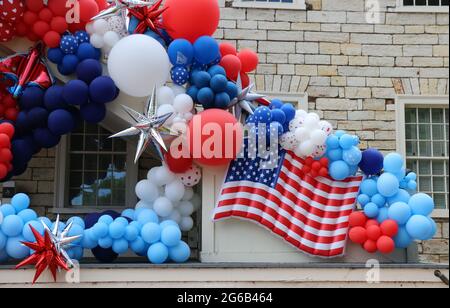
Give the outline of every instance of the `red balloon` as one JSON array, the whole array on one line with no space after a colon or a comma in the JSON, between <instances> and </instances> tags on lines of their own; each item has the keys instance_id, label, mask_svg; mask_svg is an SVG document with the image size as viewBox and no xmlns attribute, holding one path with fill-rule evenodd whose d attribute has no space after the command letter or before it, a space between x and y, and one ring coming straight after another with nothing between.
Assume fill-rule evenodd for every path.
<instances>
[{"instance_id":1,"label":"red balloon","mask_svg":"<svg viewBox=\"0 0 450 308\"><path fill-rule=\"evenodd\" d=\"M53 16L53 15L52 11L48 8L43 8L39 13L38 15L40 19L48 23L52 20Z\"/></svg>"},{"instance_id":2,"label":"red balloon","mask_svg":"<svg viewBox=\"0 0 450 308\"><path fill-rule=\"evenodd\" d=\"M2 102L5 108L15 108L17 106L17 102L16 101L11 94L8 93L4 98Z\"/></svg>"},{"instance_id":3,"label":"red balloon","mask_svg":"<svg viewBox=\"0 0 450 308\"><path fill-rule=\"evenodd\" d=\"M227 55L237 55L237 51L235 47L232 44L224 42L225 43L221 43L219 47L220 47L220 53L222 57L226 56Z\"/></svg>"},{"instance_id":4,"label":"red balloon","mask_svg":"<svg viewBox=\"0 0 450 308\"><path fill-rule=\"evenodd\" d=\"M0 180L4 179L8 174L8 168L5 164L1 163L0 164Z\"/></svg>"},{"instance_id":5,"label":"red balloon","mask_svg":"<svg viewBox=\"0 0 450 308\"><path fill-rule=\"evenodd\" d=\"M58 32L54 31L50 31L46 33L43 39L44 42L48 47L53 48L57 48L60 44L61 39L61 35Z\"/></svg>"},{"instance_id":6,"label":"red balloon","mask_svg":"<svg viewBox=\"0 0 450 308\"><path fill-rule=\"evenodd\" d=\"M258 55L253 50L249 49L243 49L237 55L241 61L242 65L242 71L246 73L256 70L257 66L258 66L259 60Z\"/></svg>"},{"instance_id":7,"label":"red balloon","mask_svg":"<svg viewBox=\"0 0 450 308\"><path fill-rule=\"evenodd\" d=\"M38 21L39 17L38 17L37 13L30 11L26 11L23 16L23 22L28 25L31 26L37 21Z\"/></svg>"},{"instance_id":8,"label":"red balloon","mask_svg":"<svg viewBox=\"0 0 450 308\"><path fill-rule=\"evenodd\" d=\"M310 156L309 156L305 159L305 163L307 166L311 166L311 168L314 162L314 159Z\"/></svg>"},{"instance_id":9,"label":"red balloon","mask_svg":"<svg viewBox=\"0 0 450 308\"><path fill-rule=\"evenodd\" d=\"M382 223L381 224L380 226L382 234L386 236L393 237L397 235L399 228L398 223L394 220L387 220Z\"/></svg>"},{"instance_id":10,"label":"red balloon","mask_svg":"<svg viewBox=\"0 0 450 308\"><path fill-rule=\"evenodd\" d=\"M238 57L233 55L227 55L221 58L220 65L225 69L228 79L236 81L238 75L241 70L242 65Z\"/></svg>"},{"instance_id":11,"label":"red balloon","mask_svg":"<svg viewBox=\"0 0 450 308\"><path fill-rule=\"evenodd\" d=\"M4 134L0 134L0 148L10 148L11 146L11 141L8 135Z\"/></svg>"},{"instance_id":12,"label":"red balloon","mask_svg":"<svg viewBox=\"0 0 450 308\"><path fill-rule=\"evenodd\" d=\"M357 226L365 228L365 225L367 221L367 218L364 213L359 211L360 212L354 212L350 215L349 220L349 226L352 227L357 227Z\"/></svg>"},{"instance_id":13,"label":"red balloon","mask_svg":"<svg viewBox=\"0 0 450 308\"><path fill-rule=\"evenodd\" d=\"M368 252L371 253L375 253L377 250L377 243L374 241L369 239L363 244L363 248Z\"/></svg>"},{"instance_id":14,"label":"red balloon","mask_svg":"<svg viewBox=\"0 0 450 308\"><path fill-rule=\"evenodd\" d=\"M0 151L0 163L7 163L12 161L13 157L11 150L7 148L1 148Z\"/></svg>"},{"instance_id":15,"label":"red balloon","mask_svg":"<svg viewBox=\"0 0 450 308\"><path fill-rule=\"evenodd\" d=\"M309 174L311 171L311 167L306 165L304 165L302 169L302 170L305 174Z\"/></svg>"},{"instance_id":16,"label":"red balloon","mask_svg":"<svg viewBox=\"0 0 450 308\"><path fill-rule=\"evenodd\" d=\"M318 172L321 168L322 167L319 161L314 161L312 164L312 169Z\"/></svg>"},{"instance_id":17,"label":"red balloon","mask_svg":"<svg viewBox=\"0 0 450 308\"><path fill-rule=\"evenodd\" d=\"M358 244L362 244L366 242L367 241L367 237L366 230L362 227L358 227L360 226L352 228L351 228L349 233L349 237L351 241Z\"/></svg>"},{"instance_id":18,"label":"red balloon","mask_svg":"<svg viewBox=\"0 0 450 308\"><path fill-rule=\"evenodd\" d=\"M182 157L176 159L172 153L176 151L176 149L170 148L168 152L164 155L164 159L169 169L174 173L184 173L190 169L188 168L191 168L193 163L193 159L190 157L184 157L186 155L181 155ZM178 149L178 150L180 154L184 154L183 153L181 145ZM177 157L180 156L180 155L177 155Z\"/></svg>"},{"instance_id":19,"label":"red balloon","mask_svg":"<svg viewBox=\"0 0 450 308\"><path fill-rule=\"evenodd\" d=\"M184 0L166 0L164 7L169 7L162 15L164 27L172 38L175 39L183 38L188 40L193 44L200 36L212 36L218 27L220 16L218 1L214 0L192 0L188 1Z\"/></svg>"},{"instance_id":20,"label":"red balloon","mask_svg":"<svg viewBox=\"0 0 450 308\"><path fill-rule=\"evenodd\" d=\"M321 168L319 171L319 175L323 177L325 177L329 175L329 173L327 169L325 168Z\"/></svg>"},{"instance_id":21,"label":"red balloon","mask_svg":"<svg viewBox=\"0 0 450 308\"><path fill-rule=\"evenodd\" d=\"M15 129L13 125L9 123L4 123L0 124L0 134L5 134L11 139L13 138L15 131Z\"/></svg>"},{"instance_id":22,"label":"red balloon","mask_svg":"<svg viewBox=\"0 0 450 308\"><path fill-rule=\"evenodd\" d=\"M65 17L66 14L69 8L66 8L66 1L56 0L49 0L48 2L48 6L55 16L60 16Z\"/></svg>"},{"instance_id":23,"label":"red balloon","mask_svg":"<svg viewBox=\"0 0 450 308\"><path fill-rule=\"evenodd\" d=\"M16 33L17 35L22 37L27 35L29 27L23 22L22 21L16 24Z\"/></svg>"},{"instance_id":24,"label":"red balloon","mask_svg":"<svg viewBox=\"0 0 450 308\"><path fill-rule=\"evenodd\" d=\"M4 115L5 111L6 110L4 106L0 104L0 117L1 119Z\"/></svg>"},{"instance_id":25,"label":"red balloon","mask_svg":"<svg viewBox=\"0 0 450 308\"><path fill-rule=\"evenodd\" d=\"M393 239L391 237L387 236L381 236L378 240L376 244L377 244L377 248L381 253L388 254L392 253L395 249L395 243Z\"/></svg>"},{"instance_id":26,"label":"red balloon","mask_svg":"<svg viewBox=\"0 0 450 308\"><path fill-rule=\"evenodd\" d=\"M10 22L15 23L22 17L25 10L25 8L24 3L20 0L2 0L4 1L0 1L0 9L1 15L0 19L4 22Z\"/></svg>"},{"instance_id":27,"label":"red balloon","mask_svg":"<svg viewBox=\"0 0 450 308\"><path fill-rule=\"evenodd\" d=\"M27 36L27 38L31 41L36 41L40 40L40 37L33 32L34 31L29 31L26 36Z\"/></svg>"},{"instance_id":28,"label":"red balloon","mask_svg":"<svg viewBox=\"0 0 450 308\"><path fill-rule=\"evenodd\" d=\"M93 17L99 13L99 8L95 0L78 0L80 9L80 20L84 23L89 22L91 19Z\"/></svg>"},{"instance_id":29,"label":"red balloon","mask_svg":"<svg viewBox=\"0 0 450 308\"><path fill-rule=\"evenodd\" d=\"M203 165L212 166L225 165L235 158L240 151L242 145L243 135L243 131L242 126L233 115L226 111L219 109L208 109L194 116L189 125L189 132L188 139L190 152L195 161Z\"/></svg>"},{"instance_id":30,"label":"red balloon","mask_svg":"<svg viewBox=\"0 0 450 308\"><path fill-rule=\"evenodd\" d=\"M241 73L240 75L243 89L247 88L250 84L250 80L249 76L245 73Z\"/></svg>"},{"instance_id":31,"label":"red balloon","mask_svg":"<svg viewBox=\"0 0 450 308\"><path fill-rule=\"evenodd\" d=\"M365 227L366 229L370 226L374 225L379 226L379 225L378 221L374 219L369 219L371 220L367 220Z\"/></svg>"},{"instance_id":32,"label":"red balloon","mask_svg":"<svg viewBox=\"0 0 450 308\"><path fill-rule=\"evenodd\" d=\"M44 8L44 4L42 0L26 0L26 5L29 10L37 13L42 9ZM61 2L63 2L62 0Z\"/></svg>"},{"instance_id":33,"label":"red balloon","mask_svg":"<svg viewBox=\"0 0 450 308\"><path fill-rule=\"evenodd\" d=\"M381 230L379 226L375 225L371 225L366 229L367 237L372 240L375 241L376 241L380 238L381 234Z\"/></svg>"},{"instance_id":34,"label":"red balloon","mask_svg":"<svg viewBox=\"0 0 450 308\"><path fill-rule=\"evenodd\" d=\"M98 6L100 11L104 10L105 9L109 6L108 2L105 0L96 0Z\"/></svg>"},{"instance_id":35,"label":"red balloon","mask_svg":"<svg viewBox=\"0 0 450 308\"><path fill-rule=\"evenodd\" d=\"M329 162L328 158L324 157L319 160L322 166L327 167L328 167L329 163Z\"/></svg>"},{"instance_id":36,"label":"red balloon","mask_svg":"<svg viewBox=\"0 0 450 308\"><path fill-rule=\"evenodd\" d=\"M38 36L42 38L43 38L48 31L50 31L50 25L47 23L43 21L39 20L33 26L33 32Z\"/></svg>"},{"instance_id":37,"label":"red balloon","mask_svg":"<svg viewBox=\"0 0 450 308\"><path fill-rule=\"evenodd\" d=\"M0 42L7 42L11 40L14 37L15 33L15 25L9 22L4 22L0 21Z\"/></svg>"},{"instance_id":38,"label":"red balloon","mask_svg":"<svg viewBox=\"0 0 450 308\"><path fill-rule=\"evenodd\" d=\"M64 17L56 16L57 17L53 17L51 21L50 26L52 30L58 32L56 33L62 34L66 31L68 30L68 25L65 18Z\"/></svg>"}]
</instances>

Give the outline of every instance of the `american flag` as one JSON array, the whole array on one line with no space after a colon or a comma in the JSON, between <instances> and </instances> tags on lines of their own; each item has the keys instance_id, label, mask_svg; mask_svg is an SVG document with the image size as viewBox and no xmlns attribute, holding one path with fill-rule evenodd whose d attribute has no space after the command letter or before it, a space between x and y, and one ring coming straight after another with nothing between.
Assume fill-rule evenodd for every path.
<instances>
[{"instance_id":1,"label":"american flag","mask_svg":"<svg viewBox=\"0 0 450 308\"><path fill-rule=\"evenodd\" d=\"M354 176L342 181L336 181L328 177L312 178L301 171L304 161L292 153L281 150L279 155L271 162L266 159L245 157L234 160L230 165L214 214L214 221L235 217L252 221L268 229L304 253L315 256L326 257L336 257L344 255L349 225L349 216L354 209L361 182L363 176ZM260 169L268 163L275 163L275 169Z\"/></svg>"}]
</instances>

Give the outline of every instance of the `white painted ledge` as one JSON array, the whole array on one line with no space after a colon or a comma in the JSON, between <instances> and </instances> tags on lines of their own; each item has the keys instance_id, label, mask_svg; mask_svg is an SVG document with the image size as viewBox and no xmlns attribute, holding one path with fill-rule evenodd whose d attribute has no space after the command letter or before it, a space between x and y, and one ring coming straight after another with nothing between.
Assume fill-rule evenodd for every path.
<instances>
[{"instance_id":1,"label":"white painted ledge","mask_svg":"<svg viewBox=\"0 0 450 308\"><path fill-rule=\"evenodd\" d=\"M295 10L306 10L306 5L304 0L298 0L293 3L271 2L249 1L240 1L238 0L233 2L233 7L236 8L242 8L265 9L272 9Z\"/></svg>"}]
</instances>

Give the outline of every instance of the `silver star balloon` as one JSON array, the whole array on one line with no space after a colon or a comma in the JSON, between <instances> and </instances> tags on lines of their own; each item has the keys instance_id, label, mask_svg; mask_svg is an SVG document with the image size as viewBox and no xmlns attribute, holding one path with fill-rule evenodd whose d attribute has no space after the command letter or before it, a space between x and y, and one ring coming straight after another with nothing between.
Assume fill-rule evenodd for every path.
<instances>
[{"instance_id":1,"label":"silver star balloon","mask_svg":"<svg viewBox=\"0 0 450 308\"><path fill-rule=\"evenodd\" d=\"M139 7L152 6L154 2L150 1L130 0L113 0L113 5L102 11L98 14L91 18L92 21L99 20L97 19L102 19L114 16L122 15L125 19L125 13L128 8L134 8Z\"/></svg>"},{"instance_id":2,"label":"silver star balloon","mask_svg":"<svg viewBox=\"0 0 450 308\"><path fill-rule=\"evenodd\" d=\"M238 120L240 120L243 112L244 111L252 115L256 108L253 104L254 101L261 99L265 97L265 95L261 95L256 93L251 92L255 84L251 84L243 90L242 81L239 72L238 77L236 84L238 89L238 93L237 97L232 100L228 108L233 110L233 113Z\"/></svg>"},{"instance_id":3,"label":"silver star balloon","mask_svg":"<svg viewBox=\"0 0 450 308\"><path fill-rule=\"evenodd\" d=\"M144 114L142 114L126 106L122 106L125 111L136 123L135 125L112 136L110 138L124 137L131 136L140 135L139 138L135 159L135 163L137 163L139 159L151 143L152 143L162 161L164 156L161 150L162 149L167 152L167 148L161 135L161 131L167 130L163 127L166 122L173 114L173 112L168 113L160 116L156 116L157 103L156 102L156 87L155 87L151 96L147 101L147 105Z\"/></svg>"},{"instance_id":4,"label":"silver star balloon","mask_svg":"<svg viewBox=\"0 0 450 308\"><path fill-rule=\"evenodd\" d=\"M71 259L67 253L65 249L72 247L72 242L76 241L82 237L82 235L73 236L69 237L68 234L73 226L73 222L70 222L61 232L59 229L60 218L58 214L52 231L42 220L41 222L43 225L45 230L47 230L54 245L56 249L65 259L67 263L72 268L74 265Z\"/></svg>"}]
</instances>

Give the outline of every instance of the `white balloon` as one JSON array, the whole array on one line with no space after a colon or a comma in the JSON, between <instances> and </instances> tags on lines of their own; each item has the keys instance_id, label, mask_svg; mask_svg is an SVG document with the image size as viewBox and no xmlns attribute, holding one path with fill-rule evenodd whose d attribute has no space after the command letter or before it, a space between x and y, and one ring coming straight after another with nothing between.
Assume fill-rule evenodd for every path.
<instances>
[{"instance_id":1,"label":"white balloon","mask_svg":"<svg viewBox=\"0 0 450 308\"><path fill-rule=\"evenodd\" d=\"M138 209L153 209L153 208L152 204L146 203L146 202L141 200L141 201L138 202L135 207L136 211Z\"/></svg>"},{"instance_id":2,"label":"white balloon","mask_svg":"<svg viewBox=\"0 0 450 308\"><path fill-rule=\"evenodd\" d=\"M165 104L160 106L159 106L157 110L157 116L161 116L165 115L169 113L173 113L173 115L167 120L165 124L168 125L172 124L173 122L173 120L176 116L175 110L173 106L169 104Z\"/></svg>"},{"instance_id":3,"label":"white balloon","mask_svg":"<svg viewBox=\"0 0 450 308\"><path fill-rule=\"evenodd\" d=\"M166 186L165 189L165 194L168 199L172 201L181 201L185 193L185 188L184 184L180 181L176 180Z\"/></svg>"},{"instance_id":4,"label":"white balloon","mask_svg":"<svg viewBox=\"0 0 450 308\"><path fill-rule=\"evenodd\" d=\"M307 157L312 155L315 148L314 144L309 140L303 142L299 145L300 149L301 157Z\"/></svg>"},{"instance_id":5,"label":"white balloon","mask_svg":"<svg viewBox=\"0 0 450 308\"><path fill-rule=\"evenodd\" d=\"M178 174L179 179L180 179L185 186L192 187L196 185L200 182L202 176L201 174L201 170L197 165L193 164L184 174Z\"/></svg>"},{"instance_id":6,"label":"white balloon","mask_svg":"<svg viewBox=\"0 0 450 308\"><path fill-rule=\"evenodd\" d=\"M104 46L104 41L103 36L96 33L95 33L90 36L90 43L96 48L103 48Z\"/></svg>"},{"instance_id":7,"label":"white balloon","mask_svg":"<svg viewBox=\"0 0 450 308\"><path fill-rule=\"evenodd\" d=\"M112 47L118 42L119 42L120 38L119 34L113 31L109 31L105 33L103 37L104 43L109 46Z\"/></svg>"},{"instance_id":8,"label":"white balloon","mask_svg":"<svg viewBox=\"0 0 450 308\"><path fill-rule=\"evenodd\" d=\"M327 139L327 135L324 130L319 129L315 129L317 130L312 131L310 135L311 140L313 144L317 146L320 145L324 145Z\"/></svg>"},{"instance_id":9,"label":"white balloon","mask_svg":"<svg viewBox=\"0 0 450 308\"><path fill-rule=\"evenodd\" d=\"M104 19L99 19L93 22L93 29L96 34L103 35L109 30L109 26L108 22Z\"/></svg>"},{"instance_id":10,"label":"white balloon","mask_svg":"<svg viewBox=\"0 0 450 308\"><path fill-rule=\"evenodd\" d=\"M107 19L108 25L108 29L115 32L119 33L124 31L125 29L125 24L123 18L119 16L113 16Z\"/></svg>"},{"instance_id":11,"label":"white balloon","mask_svg":"<svg viewBox=\"0 0 450 308\"><path fill-rule=\"evenodd\" d=\"M167 220L172 220L176 222L178 224L180 224L182 217L181 215L177 209L174 209L171 214L167 217Z\"/></svg>"},{"instance_id":12,"label":"white balloon","mask_svg":"<svg viewBox=\"0 0 450 308\"><path fill-rule=\"evenodd\" d=\"M94 30L93 22L89 22L91 23L86 24L86 32L90 35L94 34L95 31Z\"/></svg>"},{"instance_id":13,"label":"white balloon","mask_svg":"<svg viewBox=\"0 0 450 308\"><path fill-rule=\"evenodd\" d=\"M193 118L193 114L190 112L188 112L184 114L183 117L186 121L191 121Z\"/></svg>"},{"instance_id":14,"label":"white balloon","mask_svg":"<svg viewBox=\"0 0 450 308\"><path fill-rule=\"evenodd\" d=\"M108 60L108 68L110 76L115 82L118 88L127 94L137 97L145 97L150 96L155 86L160 87L167 81L170 71L170 62L166 51L158 41L146 35L136 34L122 39L114 46L109 55Z\"/></svg>"},{"instance_id":15,"label":"white balloon","mask_svg":"<svg viewBox=\"0 0 450 308\"><path fill-rule=\"evenodd\" d=\"M161 217L167 217L172 213L173 209L173 205L171 201L167 198L165 197L161 197L157 199L156 199L154 203L153 208L156 214Z\"/></svg>"},{"instance_id":16,"label":"white balloon","mask_svg":"<svg viewBox=\"0 0 450 308\"><path fill-rule=\"evenodd\" d=\"M185 191L184 195L182 199L182 201L187 201L191 200L194 196L194 190L190 187L185 187Z\"/></svg>"},{"instance_id":17,"label":"white balloon","mask_svg":"<svg viewBox=\"0 0 450 308\"><path fill-rule=\"evenodd\" d=\"M186 123L186 120L183 118L179 116L175 116L172 121L174 123Z\"/></svg>"},{"instance_id":18,"label":"white balloon","mask_svg":"<svg viewBox=\"0 0 450 308\"><path fill-rule=\"evenodd\" d=\"M170 171L166 166L160 166L156 171L155 175L157 179L157 185L160 186L166 185L173 182L176 178L175 174Z\"/></svg>"},{"instance_id":19,"label":"white balloon","mask_svg":"<svg viewBox=\"0 0 450 308\"><path fill-rule=\"evenodd\" d=\"M175 98L175 95L170 87L165 86L158 88L158 94L157 92L158 98L158 104L161 105L168 104L172 105Z\"/></svg>"},{"instance_id":20,"label":"white balloon","mask_svg":"<svg viewBox=\"0 0 450 308\"><path fill-rule=\"evenodd\" d=\"M310 134L309 130L304 127L300 127L295 130L295 137L296 137L298 141L302 142L308 140L310 138Z\"/></svg>"},{"instance_id":21,"label":"white balloon","mask_svg":"<svg viewBox=\"0 0 450 308\"><path fill-rule=\"evenodd\" d=\"M193 228L194 224L194 222L192 218L190 217L182 217L180 222L179 224L181 231L185 232L189 231Z\"/></svg>"},{"instance_id":22,"label":"white balloon","mask_svg":"<svg viewBox=\"0 0 450 308\"><path fill-rule=\"evenodd\" d=\"M304 126L307 128L311 130L318 128L319 128L319 124L320 118L317 114L313 113L310 113L305 117Z\"/></svg>"},{"instance_id":23,"label":"white balloon","mask_svg":"<svg viewBox=\"0 0 450 308\"><path fill-rule=\"evenodd\" d=\"M135 189L137 197L141 200L145 201L146 203L150 203L150 204L158 198L159 194L158 187L148 180L143 180L139 182L138 182Z\"/></svg>"},{"instance_id":24,"label":"white balloon","mask_svg":"<svg viewBox=\"0 0 450 308\"><path fill-rule=\"evenodd\" d=\"M159 167L153 167L155 168L151 168L147 174L147 179L151 181L152 182L156 182L157 180L156 174Z\"/></svg>"},{"instance_id":25,"label":"white balloon","mask_svg":"<svg viewBox=\"0 0 450 308\"><path fill-rule=\"evenodd\" d=\"M186 88L182 86L176 85L172 85L171 88L175 96L177 96L177 95L186 93Z\"/></svg>"},{"instance_id":26,"label":"white balloon","mask_svg":"<svg viewBox=\"0 0 450 308\"><path fill-rule=\"evenodd\" d=\"M185 113L189 112L193 109L194 105L193 99L188 95L186 94L180 94L175 97L173 105L175 110L180 113Z\"/></svg>"},{"instance_id":27,"label":"white balloon","mask_svg":"<svg viewBox=\"0 0 450 308\"><path fill-rule=\"evenodd\" d=\"M324 131L327 135L327 136L331 135L333 131L333 127L332 124L326 121L320 121L319 124L320 129Z\"/></svg>"},{"instance_id":28,"label":"white balloon","mask_svg":"<svg viewBox=\"0 0 450 308\"><path fill-rule=\"evenodd\" d=\"M294 150L298 145L299 143L296 137L294 132L291 132L289 131L281 137L280 143L283 148L290 151Z\"/></svg>"},{"instance_id":29,"label":"white balloon","mask_svg":"<svg viewBox=\"0 0 450 308\"><path fill-rule=\"evenodd\" d=\"M305 110L301 109L297 110L296 111L296 115L295 117L305 118L308 114Z\"/></svg>"},{"instance_id":30,"label":"white balloon","mask_svg":"<svg viewBox=\"0 0 450 308\"><path fill-rule=\"evenodd\" d=\"M316 158L320 158L324 156L326 152L326 145L318 145L320 146L316 146L315 151L314 149L313 156Z\"/></svg>"},{"instance_id":31,"label":"white balloon","mask_svg":"<svg viewBox=\"0 0 450 308\"><path fill-rule=\"evenodd\" d=\"M194 211L194 207L192 203L188 201L185 201L181 202L178 208L178 210L182 216L190 216Z\"/></svg>"},{"instance_id":32,"label":"white balloon","mask_svg":"<svg viewBox=\"0 0 450 308\"><path fill-rule=\"evenodd\" d=\"M201 208L202 199L201 198L198 194L194 194L193 198L190 200L191 202L194 206L194 210L196 211Z\"/></svg>"},{"instance_id":33,"label":"white balloon","mask_svg":"<svg viewBox=\"0 0 450 308\"><path fill-rule=\"evenodd\" d=\"M299 117L296 117L290 122L289 126L289 130L293 132L298 128L302 126L303 125L304 119Z\"/></svg>"}]
</instances>

